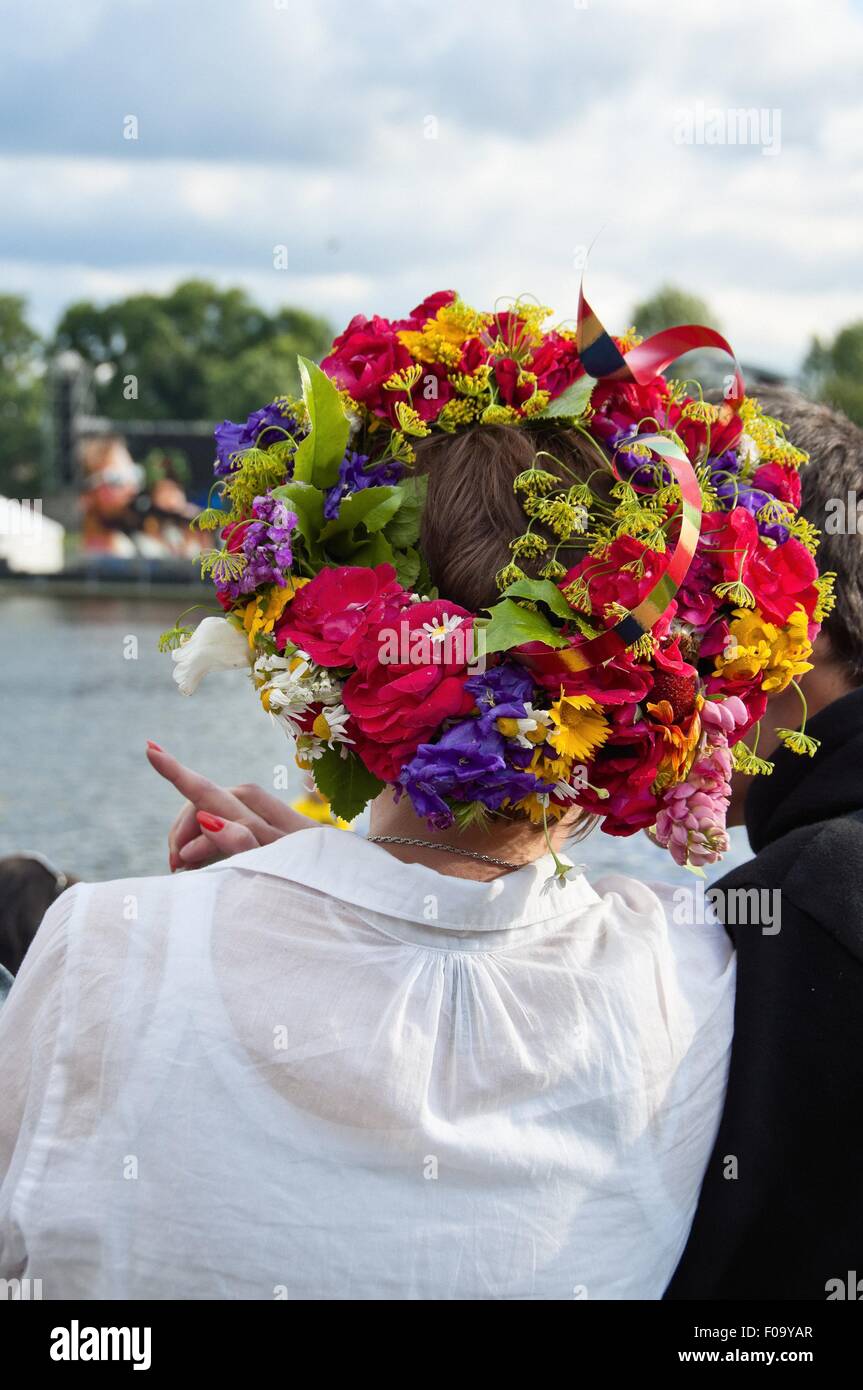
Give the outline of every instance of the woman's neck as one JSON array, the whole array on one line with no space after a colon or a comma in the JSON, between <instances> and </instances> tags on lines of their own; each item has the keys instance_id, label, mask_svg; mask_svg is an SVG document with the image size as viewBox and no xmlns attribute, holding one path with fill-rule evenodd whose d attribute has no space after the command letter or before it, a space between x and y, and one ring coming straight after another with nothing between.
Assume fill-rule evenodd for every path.
<instances>
[{"instance_id":1,"label":"woman's neck","mask_svg":"<svg viewBox=\"0 0 863 1390\"><path fill-rule=\"evenodd\" d=\"M455 826L438 831L416 816L406 795L397 804L388 790L372 803L370 835L400 837L425 843L408 845L390 844L381 846L403 862L421 864L445 875L488 882L512 871L508 868L469 857L462 853L447 852L447 847L493 857L518 867L531 863L548 852L544 832L522 820L513 822L493 817L488 827L474 826L462 830ZM567 834L559 825L551 829L552 843L559 852Z\"/></svg>"}]
</instances>

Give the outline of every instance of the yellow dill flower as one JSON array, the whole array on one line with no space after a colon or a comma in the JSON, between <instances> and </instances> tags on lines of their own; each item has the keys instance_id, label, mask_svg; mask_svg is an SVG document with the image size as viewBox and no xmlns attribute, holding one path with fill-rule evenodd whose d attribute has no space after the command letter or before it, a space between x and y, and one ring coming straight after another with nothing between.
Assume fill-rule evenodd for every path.
<instances>
[{"instance_id":1,"label":"yellow dill flower","mask_svg":"<svg viewBox=\"0 0 863 1390\"><path fill-rule=\"evenodd\" d=\"M512 406L496 404L491 404L484 409L480 417L481 423L488 425L495 425L500 424L504 425L518 423L521 418L518 410Z\"/></svg>"},{"instance_id":2,"label":"yellow dill flower","mask_svg":"<svg viewBox=\"0 0 863 1390\"><path fill-rule=\"evenodd\" d=\"M444 405L437 418L435 423L444 430L451 431L471 423L475 420L478 408L476 400L472 398L452 399Z\"/></svg>"},{"instance_id":3,"label":"yellow dill flower","mask_svg":"<svg viewBox=\"0 0 863 1390\"><path fill-rule=\"evenodd\" d=\"M548 549L548 541L537 533L528 532L510 542L510 548L515 558L535 559L545 554Z\"/></svg>"},{"instance_id":4,"label":"yellow dill flower","mask_svg":"<svg viewBox=\"0 0 863 1390\"><path fill-rule=\"evenodd\" d=\"M420 379L422 375L422 366L417 362L408 367L400 370L392 374L383 384L385 390L398 390L410 392Z\"/></svg>"},{"instance_id":5,"label":"yellow dill flower","mask_svg":"<svg viewBox=\"0 0 863 1390\"><path fill-rule=\"evenodd\" d=\"M548 493L560 486L560 481L555 475L540 468L536 467L524 471L516 476L513 485L514 492L524 494L529 497L534 497Z\"/></svg>"},{"instance_id":6,"label":"yellow dill flower","mask_svg":"<svg viewBox=\"0 0 863 1390\"><path fill-rule=\"evenodd\" d=\"M720 411L716 405L705 401L692 399L686 403L681 412L681 418L703 423L714 423L719 417Z\"/></svg>"},{"instance_id":7,"label":"yellow dill flower","mask_svg":"<svg viewBox=\"0 0 863 1390\"><path fill-rule=\"evenodd\" d=\"M527 418L531 418L542 413L546 408L551 398L549 391L537 390L528 400L523 403L522 408L523 413Z\"/></svg>"},{"instance_id":8,"label":"yellow dill flower","mask_svg":"<svg viewBox=\"0 0 863 1390\"><path fill-rule=\"evenodd\" d=\"M567 540L574 532L582 532L586 530L588 518L586 510L582 507L575 507L562 497L537 500L531 512L557 536Z\"/></svg>"},{"instance_id":9,"label":"yellow dill flower","mask_svg":"<svg viewBox=\"0 0 863 1390\"><path fill-rule=\"evenodd\" d=\"M820 746L820 740L814 738L801 730L793 730L777 727L775 732L781 743L791 751L797 754L812 757Z\"/></svg>"},{"instance_id":10,"label":"yellow dill flower","mask_svg":"<svg viewBox=\"0 0 863 1390\"><path fill-rule=\"evenodd\" d=\"M563 577L567 572L566 567L556 559L552 559L540 568L539 573L541 578L549 579L555 581Z\"/></svg>"},{"instance_id":11,"label":"yellow dill flower","mask_svg":"<svg viewBox=\"0 0 863 1390\"><path fill-rule=\"evenodd\" d=\"M495 577L495 583L498 590L502 592L518 581L527 577L525 571L519 566L513 562L511 562L498 571Z\"/></svg>"},{"instance_id":12,"label":"yellow dill flower","mask_svg":"<svg viewBox=\"0 0 863 1390\"><path fill-rule=\"evenodd\" d=\"M721 583L714 586L712 592L721 598L726 598L738 608L752 608L756 607L754 595L741 579Z\"/></svg>"},{"instance_id":13,"label":"yellow dill flower","mask_svg":"<svg viewBox=\"0 0 863 1390\"><path fill-rule=\"evenodd\" d=\"M554 730L548 737L548 742L558 754L570 760L587 761L607 741L610 731L607 719L596 701L587 695L562 696L550 708L550 718L555 726Z\"/></svg>"},{"instance_id":14,"label":"yellow dill flower","mask_svg":"<svg viewBox=\"0 0 863 1390\"><path fill-rule=\"evenodd\" d=\"M416 437L424 437L431 433L429 426L424 422L416 411L405 402L396 402L395 412L400 426L404 434Z\"/></svg>"},{"instance_id":15,"label":"yellow dill flower","mask_svg":"<svg viewBox=\"0 0 863 1390\"><path fill-rule=\"evenodd\" d=\"M479 395L488 389L491 373L491 364L481 364L474 373L457 372L451 373L449 379L455 390L464 395L473 396Z\"/></svg>"},{"instance_id":16,"label":"yellow dill flower","mask_svg":"<svg viewBox=\"0 0 863 1390\"><path fill-rule=\"evenodd\" d=\"M834 590L837 573L828 571L815 580L815 587L818 593L819 597L814 610L813 619L816 623L821 623L835 607L837 600Z\"/></svg>"}]
</instances>

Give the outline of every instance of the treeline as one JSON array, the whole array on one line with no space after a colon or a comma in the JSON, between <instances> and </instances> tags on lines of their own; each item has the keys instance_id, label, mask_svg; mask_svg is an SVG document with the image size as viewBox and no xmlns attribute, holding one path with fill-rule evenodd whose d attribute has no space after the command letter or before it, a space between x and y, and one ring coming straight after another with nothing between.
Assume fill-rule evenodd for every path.
<instances>
[{"instance_id":1,"label":"treeline","mask_svg":"<svg viewBox=\"0 0 863 1390\"><path fill-rule=\"evenodd\" d=\"M82 300L66 308L52 337L41 337L28 322L26 301L17 296L0 294L0 495L38 496L52 381L47 366L60 352L75 351L92 367L92 409L115 420L238 420L276 395L297 392L296 356L321 357L332 339L332 327L322 318L289 306L266 312L242 288L220 289L205 280L189 280L165 294L138 294L101 306ZM830 342L815 337L800 369L801 382L810 393L835 405L863 425L863 320L844 327ZM706 302L673 286L666 286L633 308L630 320L645 336L677 323L698 322L721 328Z\"/></svg>"}]
</instances>

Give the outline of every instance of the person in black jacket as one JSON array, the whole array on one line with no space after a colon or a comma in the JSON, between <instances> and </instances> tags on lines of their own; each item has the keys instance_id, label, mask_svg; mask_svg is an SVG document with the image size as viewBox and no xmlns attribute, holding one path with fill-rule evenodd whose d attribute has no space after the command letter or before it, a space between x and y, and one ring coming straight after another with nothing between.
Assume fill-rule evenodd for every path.
<instances>
[{"instance_id":1,"label":"person in black jacket","mask_svg":"<svg viewBox=\"0 0 863 1390\"><path fill-rule=\"evenodd\" d=\"M806 730L821 743L811 760L780 746L774 730L800 722L792 688L769 701L757 751L774 759L773 775L738 779L730 821L744 819L754 858L718 881L716 906L737 948L737 982L734 1037L725 1105L687 1246L665 1295L666 1299L820 1300L863 1297L863 1180L860 1157L863 1086L863 515L857 532L856 488L863 494L863 432L835 412L787 391L758 390L763 406L787 425L789 437L812 457L802 474L804 515L823 531L818 567L836 572L838 600L818 639L814 670L803 679L810 716ZM768 923L760 912L761 893L776 894L781 914Z\"/></svg>"}]
</instances>

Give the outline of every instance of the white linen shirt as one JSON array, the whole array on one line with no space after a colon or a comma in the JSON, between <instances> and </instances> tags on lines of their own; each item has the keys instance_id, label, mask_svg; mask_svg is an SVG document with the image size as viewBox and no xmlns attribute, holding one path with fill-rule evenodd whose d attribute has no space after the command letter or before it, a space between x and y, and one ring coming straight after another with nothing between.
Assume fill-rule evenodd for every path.
<instances>
[{"instance_id":1,"label":"white linen shirt","mask_svg":"<svg viewBox=\"0 0 863 1390\"><path fill-rule=\"evenodd\" d=\"M313 827L197 873L78 886L64 893L45 918L0 1017L0 1276L41 1279L43 1298L537 1300L660 1299L684 1247L723 1104L732 1031L735 961L721 925L675 923L669 896L614 875L591 887L582 875L547 892L550 858L484 885L402 862L355 834Z\"/></svg>"}]
</instances>

